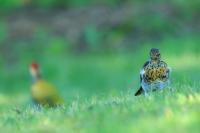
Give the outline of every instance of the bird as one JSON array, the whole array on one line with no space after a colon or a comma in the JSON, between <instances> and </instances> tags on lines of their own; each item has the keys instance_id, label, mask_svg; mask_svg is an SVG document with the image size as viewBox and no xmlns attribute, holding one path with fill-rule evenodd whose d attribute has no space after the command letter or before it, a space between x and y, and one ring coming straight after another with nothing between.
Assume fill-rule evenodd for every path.
<instances>
[{"instance_id":1,"label":"bird","mask_svg":"<svg viewBox=\"0 0 200 133\"><path fill-rule=\"evenodd\" d=\"M30 73L32 77L33 82L31 88L31 93L32 99L34 103L35 104L39 106L48 107L56 107L62 105L63 105L63 100L58 91L53 85L44 80L43 79L41 75L40 70L38 63L34 62L30 65Z\"/></svg>"},{"instance_id":2,"label":"bird","mask_svg":"<svg viewBox=\"0 0 200 133\"><path fill-rule=\"evenodd\" d=\"M168 65L168 64L161 60L161 55L160 50L156 48L152 48L150 51L150 59L144 63L144 64L140 72L140 88L136 91L135 96L138 96L142 94L143 93L147 96L149 92L159 90L161 90L169 86L170 82L170 77L171 69Z\"/></svg>"}]
</instances>

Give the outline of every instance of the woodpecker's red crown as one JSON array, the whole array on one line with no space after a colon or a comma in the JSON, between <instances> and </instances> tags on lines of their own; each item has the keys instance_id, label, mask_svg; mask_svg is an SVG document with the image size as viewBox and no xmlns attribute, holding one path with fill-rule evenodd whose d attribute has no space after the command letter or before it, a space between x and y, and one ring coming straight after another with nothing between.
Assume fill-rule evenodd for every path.
<instances>
[{"instance_id":1,"label":"woodpecker's red crown","mask_svg":"<svg viewBox=\"0 0 200 133\"><path fill-rule=\"evenodd\" d=\"M34 62L34 63L31 64L31 68L35 70L38 70L39 69L39 65L38 64Z\"/></svg>"}]
</instances>

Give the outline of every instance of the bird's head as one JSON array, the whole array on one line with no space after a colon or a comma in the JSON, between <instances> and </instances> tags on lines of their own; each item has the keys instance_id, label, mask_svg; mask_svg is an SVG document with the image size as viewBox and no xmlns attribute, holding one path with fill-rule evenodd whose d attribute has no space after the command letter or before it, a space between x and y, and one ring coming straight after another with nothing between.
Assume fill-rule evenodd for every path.
<instances>
[{"instance_id":1,"label":"bird's head","mask_svg":"<svg viewBox=\"0 0 200 133\"><path fill-rule=\"evenodd\" d=\"M150 51L150 56L151 60L155 61L159 61L161 59L161 55L159 49L156 48L152 48Z\"/></svg>"},{"instance_id":2,"label":"bird's head","mask_svg":"<svg viewBox=\"0 0 200 133\"><path fill-rule=\"evenodd\" d=\"M40 77L39 67L38 63L34 62L30 65L30 73L34 79L39 79Z\"/></svg>"}]
</instances>

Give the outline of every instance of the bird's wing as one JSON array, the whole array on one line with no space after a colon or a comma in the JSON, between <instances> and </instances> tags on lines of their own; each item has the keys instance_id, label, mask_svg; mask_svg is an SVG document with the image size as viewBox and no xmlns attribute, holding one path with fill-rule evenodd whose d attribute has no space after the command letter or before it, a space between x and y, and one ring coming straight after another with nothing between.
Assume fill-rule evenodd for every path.
<instances>
[{"instance_id":1,"label":"bird's wing","mask_svg":"<svg viewBox=\"0 0 200 133\"><path fill-rule=\"evenodd\" d=\"M47 98L52 101L56 104L61 102L62 100L62 99L59 94L57 90L54 86L47 82L43 80L41 80L37 82L32 86L32 94L34 98L42 101L42 100Z\"/></svg>"},{"instance_id":2,"label":"bird's wing","mask_svg":"<svg viewBox=\"0 0 200 133\"><path fill-rule=\"evenodd\" d=\"M164 65L165 71L165 72L162 79L163 80L165 81L169 79L171 71L171 69L167 64L167 62L166 64L163 60L161 63L163 67Z\"/></svg>"},{"instance_id":3,"label":"bird's wing","mask_svg":"<svg viewBox=\"0 0 200 133\"><path fill-rule=\"evenodd\" d=\"M146 62L145 62L140 72L140 82L142 85L142 81L144 77L145 71L146 70L144 70L146 66L151 62L148 61ZM135 96L137 96L143 93L143 89L141 85L140 87L135 94Z\"/></svg>"},{"instance_id":4,"label":"bird's wing","mask_svg":"<svg viewBox=\"0 0 200 133\"><path fill-rule=\"evenodd\" d=\"M150 61L146 61L148 62L145 62L140 72L140 82L142 82L143 77L145 73L145 70L144 70L146 66L150 63Z\"/></svg>"}]
</instances>

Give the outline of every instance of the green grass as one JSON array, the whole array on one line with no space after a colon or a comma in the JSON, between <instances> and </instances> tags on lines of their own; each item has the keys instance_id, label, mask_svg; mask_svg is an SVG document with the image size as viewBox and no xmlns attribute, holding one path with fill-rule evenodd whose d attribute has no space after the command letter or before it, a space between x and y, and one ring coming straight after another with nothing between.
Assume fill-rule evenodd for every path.
<instances>
[{"instance_id":1,"label":"green grass","mask_svg":"<svg viewBox=\"0 0 200 133\"><path fill-rule=\"evenodd\" d=\"M59 132L91 133L130 132L181 132L185 133L190 132L198 133L200 120L200 85L199 81L200 67L200 54L199 39L196 37L187 37L183 38L168 38L159 44L149 44L143 45L127 53L116 53L96 54L92 53L85 55L79 56L64 54L59 54L59 52L52 53L47 51L39 56L27 57L22 56L18 63L12 66L1 66L0 85L2 93L0 95L0 131L21 133L32 132L42 133ZM138 97L133 96L134 92L139 86L139 71L144 62L148 57L148 52L150 47L159 47L162 53L163 58L172 68L172 79L171 89L167 89L162 92L156 92L147 97L142 96ZM55 84L65 99L65 106L55 109L38 109L32 106L30 99L29 89L31 83L27 68L33 58L41 62L44 78Z\"/></svg>"},{"instance_id":2,"label":"green grass","mask_svg":"<svg viewBox=\"0 0 200 133\"><path fill-rule=\"evenodd\" d=\"M193 88L200 86L187 86L181 85L174 88L174 92L169 91L159 92L153 94L148 98L143 96L134 98L132 92L119 95L99 96L93 96L92 98L86 99L80 98L82 99L76 98L67 104L63 108L53 109L46 109L38 110L28 105L20 107L21 113L18 113L12 109L14 106L5 106L1 111L1 120L0 127L2 131L7 132L11 132L15 129L15 132L62 132L90 132L92 133L97 132L101 133L120 132L190 132L198 132L200 119L199 115L200 111L199 107L200 101L200 94L196 92Z\"/></svg>"}]
</instances>

